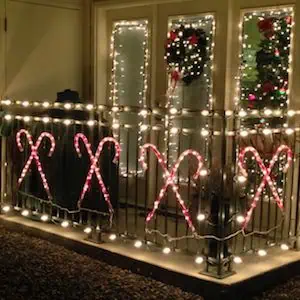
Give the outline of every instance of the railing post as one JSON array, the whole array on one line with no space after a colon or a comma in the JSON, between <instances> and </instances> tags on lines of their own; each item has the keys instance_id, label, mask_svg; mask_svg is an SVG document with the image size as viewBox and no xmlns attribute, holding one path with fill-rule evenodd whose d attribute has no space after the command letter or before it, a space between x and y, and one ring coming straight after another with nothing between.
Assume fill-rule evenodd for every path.
<instances>
[{"instance_id":1,"label":"railing post","mask_svg":"<svg viewBox=\"0 0 300 300\"><path fill-rule=\"evenodd\" d=\"M6 188L6 170L7 166L6 155L6 137L1 137L1 204L2 206L5 200Z\"/></svg>"},{"instance_id":2,"label":"railing post","mask_svg":"<svg viewBox=\"0 0 300 300\"><path fill-rule=\"evenodd\" d=\"M229 219L229 214L231 183L232 174L226 164L226 137L225 133L227 124L226 123L225 112L223 109L222 111L214 112L214 119L212 128L214 133L218 132L218 134L214 134L212 140L212 156L214 159L212 163L212 167L210 179L211 181L210 185L211 187L209 192L210 196L210 219L215 225L210 233L219 239L218 240L210 239L208 245L206 273L211 276L219 278L223 278L233 274L231 267L231 260L228 248L228 241L222 239L228 234L227 223Z\"/></svg>"}]
</instances>

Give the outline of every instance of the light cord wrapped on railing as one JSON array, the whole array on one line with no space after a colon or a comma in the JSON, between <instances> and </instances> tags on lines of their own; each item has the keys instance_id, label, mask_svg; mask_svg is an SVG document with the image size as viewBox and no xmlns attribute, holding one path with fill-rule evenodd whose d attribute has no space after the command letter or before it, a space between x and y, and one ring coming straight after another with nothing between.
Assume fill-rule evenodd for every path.
<instances>
[{"instance_id":1,"label":"light cord wrapped on railing","mask_svg":"<svg viewBox=\"0 0 300 300\"><path fill-rule=\"evenodd\" d=\"M179 187L175 182L175 177L178 170L180 164L185 157L190 155L196 157L198 163L196 172L193 176L194 180L195 180L199 177L201 169L203 165L203 160L200 154L193 150L187 150L182 153L170 171L168 170L165 159L156 147L152 144L146 144L141 147L139 160L144 170L147 170L147 163L144 161L146 160L147 148L153 151L158 160L158 161L162 168L164 173L165 183L161 189L157 198L154 203L154 206L151 212L147 215L146 220L146 225L150 222L154 215L158 207L160 202L165 195L168 187L171 186L175 194L177 200L180 205L186 221L189 227L193 233L196 231L191 219L189 211L181 197L178 191Z\"/></svg>"},{"instance_id":2,"label":"light cord wrapped on railing","mask_svg":"<svg viewBox=\"0 0 300 300\"><path fill-rule=\"evenodd\" d=\"M278 160L279 156L282 152L286 152L287 156L287 161L284 167L283 172L287 172L288 169L292 161L292 155L293 157L292 151L289 147L285 145L281 145L276 151L271 160L268 167L266 167L263 161L258 152L255 148L251 147L247 147L242 150L239 155L239 159L238 164L240 170L243 176L248 177L248 173L245 164L244 160L246 153L250 152L254 155L255 159L259 166L263 174L262 180L259 186L254 195L250 208L247 212L245 217L245 221L242 228L246 228L251 218L253 211L255 208L266 185L268 184L272 194L279 208L283 211L283 201L280 197L277 191L275 184L270 175L275 164Z\"/></svg>"},{"instance_id":3,"label":"light cord wrapped on railing","mask_svg":"<svg viewBox=\"0 0 300 300\"><path fill-rule=\"evenodd\" d=\"M86 148L90 158L91 163L89 171L87 175L85 183L81 193L80 198L78 202L78 206L79 210L85 195L91 184L91 180L94 172L98 180L99 185L104 196L104 198L108 206L109 211L110 215L110 226L112 226L112 221L114 210L110 200L110 196L104 183L102 177L100 173L100 169L98 166L98 162L101 154L103 150L104 143L113 143L115 147L115 156L112 162L116 163L120 156L121 149L119 144L114 138L108 137L101 140L94 156L91 147L91 145L85 135L81 133L77 133L74 138L74 145L79 157L81 157L81 153L79 144L79 140L82 140Z\"/></svg>"},{"instance_id":4,"label":"light cord wrapped on railing","mask_svg":"<svg viewBox=\"0 0 300 300\"><path fill-rule=\"evenodd\" d=\"M32 137L30 134L27 130L23 129L19 130L16 135L16 140L18 148L22 152L24 151L24 147L22 145L21 140L21 136L24 135L27 137L28 142L31 149L31 153L21 173L21 175L18 180L18 184L21 185L22 182L28 171L31 164L33 160L35 160L37 167L39 173L41 177L43 186L46 192L49 199L53 199L52 198L47 180L42 168L42 167L38 153L38 150L42 141L44 137L46 137L50 140L51 144L51 148L50 148L48 156L51 157L55 149L55 140L53 136L49 133L45 132L41 133L34 145Z\"/></svg>"}]
</instances>

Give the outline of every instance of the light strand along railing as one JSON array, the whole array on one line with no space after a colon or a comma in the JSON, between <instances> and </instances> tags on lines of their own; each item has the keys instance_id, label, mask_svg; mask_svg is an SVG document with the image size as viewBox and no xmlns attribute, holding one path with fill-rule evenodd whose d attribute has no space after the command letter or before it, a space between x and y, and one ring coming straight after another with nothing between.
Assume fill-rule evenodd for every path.
<instances>
[{"instance_id":1,"label":"light strand along railing","mask_svg":"<svg viewBox=\"0 0 300 300\"><path fill-rule=\"evenodd\" d=\"M293 233L292 237L285 234L285 228L283 234L277 234L285 225L291 229L291 211L286 211L282 217L270 197L265 202L267 188L260 200L264 207L258 205L253 214L249 229L242 226L245 220L244 213L247 200L240 197L239 191L251 199L253 186L248 192L246 179L241 177L238 166L234 160L230 162L238 168L233 175L233 183L238 191L234 196L228 212L226 226L228 233L221 236L215 233L215 229L220 226L211 213L210 208L213 204L209 194L214 188L214 178L211 177L210 170L204 171L206 176L196 183L191 179L192 165L184 166L174 182L181 190L184 202L189 204L192 219L195 224L195 231L190 234L187 230L185 217L172 197L172 191L168 191L169 202L162 200L157 209L156 216L150 227L145 226L146 216L153 210L154 201L164 181L162 171L158 162L154 162L152 157L148 158L149 172L142 175L127 177L118 176L118 166L113 168L110 162L106 167L106 176L104 183L113 182L115 186L110 186L108 193L118 191L111 198L116 213L111 231L104 219L109 217L105 205L101 205L96 208L82 207L82 211L74 208L79 198L80 190L83 184L90 165L90 160L87 155L82 159L77 158L74 146L74 136L78 133L83 133L88 137L92 147L96 147L102 139L109 135L110 128L103 126L88 126L80 124L71 124L67 127L62 124L31 122L16 119L8 121L13 124L11 135L2 138L6 141L6 171L12 161L16 162L9 174L3 170L3 176L11 176L6 179L7 185L1 188L9 190L2 192L2 211L6 211L8 207L17 207L23 217L29 217L33 215L30 211L38 211L40 218L47 215L49 220L53 219L64 227L80 224L88 235L97 230L99 233L109 232L112 238L117 234L139 241L151 242L171 249L175 247L195 253L203 255L204 261L210 257L209 240L228 244L231 253L240 254L249 250L264 251L270 245L264 242L268 240L287 246L295 241L295 229L288 231ZM24 129L29 130L36 141L41 132L48 132L53 135L56 140L57 151L54 152L53 161L58 160L55 165L45 157L48 147L45 143L41 143L39 156L44 167L45 174L49 175L49 186L55 186L56 168L66 157L70 160L67 165L81 166L76 172L81 174L78 179L82 183L76 191L76 195L71 196L71 202L60 202L62 198L56 197L57 190L53 190L53 203L43 199L47 195L42 191L42 187L37 180L34 168L21 187L22 192L17 196L19 189L16 184L18 176L30 153L25 149L24 155L19 152L16 147L16 135L18 131ZM280 142L289 146L296 154L295 147L297 132L291 134L279 133L273 134L280 136ZM93 204L97 201L106 204L101 192L95 192L95 182L87 193L88 200L87 205ZM258 188L264 170L258 169L251 157L247 157L246 165L252 167L255 173L249 173L257 182ZM163 131L147 131L147 138L160 148L161 142L164 136ZM227 140L233 142L232 152L238 147L238 152L244 147L241 139L246 137L226 136ZM285 201L284 206L291 210L287 205L291 198L285 187L280 185L280 195ZM205 180L203 194L199 199L199 193L195 196L190 192L202 185ZM180 154L190 145L190 141L180 146ZM283 154L275 163L285 163L287 157ZM277 164L274 170L275 174L282 173L281 166ZM111 162L113 153L109 150L105 160ZM67 189L78 185L73 182L63 187ZM33 199L34 206L24 200L24 198ZM58 155L62 148L66 147L65 155ZM188 173L185 180L180 179L184 171ZM178 132L179 141L184 137L183 132ZM223 139L223 135L216 135L213 139ZM262 158L268 167L269 164L268 158ZM120 128L121 130L129 131L133 128ZM194 149L202 154L203 148ZM130 154L127 150L127 162L130 158ZM280 175L281 181L287 178ZM213 154L207 153L205 159ZM288 172L293 173L295 166ZM182 243L187 240L194 243ZM129 138L126 143L133 143ZM265 219L270 221L263 225ZM209 151L213 150L209 143ZM100 169L104 166L100 163ZM275 232L275 238L271 236Z\"/></svg>"}]
</instances>

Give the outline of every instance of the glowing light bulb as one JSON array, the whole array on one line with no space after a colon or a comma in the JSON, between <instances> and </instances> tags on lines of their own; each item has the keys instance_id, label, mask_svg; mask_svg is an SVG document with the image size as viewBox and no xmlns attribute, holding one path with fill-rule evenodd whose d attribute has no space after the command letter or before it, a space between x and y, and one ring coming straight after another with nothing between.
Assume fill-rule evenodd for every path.
<instances>
[{"instance_id":1,"label":"glowing light bulb","mask_svg":"<svg viewBox=\"0 0 300 300\"><path fill-rule=\"evenodd\" d=\"M92 232L92 228L91 227L87 227L84 229L84 233L89 234Z\"/></svg>"},{"instance_id":2,"label":"glowing light bulb","mask_svg":"<svg viewBox=\"0 0 300 300\"><path fill-rule=\"evenodd\" d=\"M243 262L241 258L242 257L236 256L233 258L233 262L237 264L241 264Z\"/></svg>"},{"instance_id":3,"label":"glowing light bulb","mask_svg":"<svg viewBox=\"0 0 300 300\"><path fill-rule=\"evenodd\" d=\"M26 116L23 118L24 122L29 122L31 118L28 116Z\"/></svg>"},{"instance_id":4,"label":"glowing light bulb","mask_svg":"<svg viewBox=\"0 0 300 300\"><path fill-rule=\"evenodd\" d=\"M67 228L69 226L69 222L67 221L63 221L61 224L61 225L63 228Z\"/></svg>"},{"instance_id":5,"label":"glowing light bulb","mask_svg":"<svg viewBox=\"0 0 300 300\"><path fill-rule=\"evenodd\" d=\"M168 111L170 111L170 114L175 114L179 111L177 109L173 107L174 108L172 108Z\"/></svg>"},{"instance_id":6,"label":"glowing light bulb","mask_svg":"<svg viewBox=\"0 0 300 300\"><path fill-rule=\"evenodd\" d=\"M272 110L270 109L266 109L264 112L265 115L268 116L272 115Z\"/></svg>"},{"instance_id":7,"label":"glowing light bulb","mask_svg":"<svg viewBox=\"0 0 300 300\"><path fill-rule=\"evenodd\" d=\"M8 114L7 115L6 114L4 118L6 119L4 120L10 121L12 118L12 116Z\"/></svg>"},{"instance_id":8,"label":"glowing light bulb","mask_svg":"<svg viewBox=\"0 0 300 300\"><path fill-rule=\"evenodd\" d=\"M284 251L289 250L289 246L286 244L281 244L281 249Z\"/></svg>"},{"instance_id":9,"label":"glowing light bulb","mask_svg":"<svg viewBox=\"0 0 300 300\"><path fill-rule=\"evenodd\" d=\"M114 123L113 125L112 123L112 128L115 129L119 129L120 125L119 123Z\"/></svg>"},{"instance_id":10,"label":"glowing light bulb","mask_svg":"<svg viewBox=\"0 0 300 300\"><path fill-rule=\"evenodd\" d=\"M140 126L140 130L142 131L146 131L148 129L148 125L144 124Z\"/></svg>"},{"instance_id":11,"label":"glowing light bulb","mask_svg":"<svg viewBox=\"0 0 300 300\"><path fill-rule=\"evenodd\" d=\"M67 119L66 120L65 119L63 123L67 126L69 126L71 124L71 120Z\"/></svg>"},{"instance_id":12,"label":"glowing light bulb","mask_svg":"<svg viewBox=\"0 0 300 300\"><path fill-rule=\"evenodd\" d=\"M208 110L204 110L200 113L204 116L208 116L209 115L209 111Z\"/></svg>"},{"instance_id":13,"label":"glowing light bulb","mask_svg":"<svg viewBox=\"0 0 300 300\"><path fill-rule=\"evenodd\" d=\"M285 129L287 130L285 131L287 135L290 135L294 133L294 130L290 128L287 128L289 129Z\"/></svg>"},{"instance_id":14,"label":"glowing light bulb","mask_svg":"<svg viewBox=\"0 0 300 300\"><path fill-rule=\"evenodd\" d=\"M110 240L112 241L116 240L117 237L116 234L110 234L109 237Z\"/></svg>"},{"instance_id":15,"label":"glowing light bulb","mask_svg":"<svg viewBox=\"0 0 300 300\"><path fill-rule=\"evenodd\" d=\"M47 123L51 120L47 117L45 117L41 120L45 123Z\"/></svg>"},{"instance_id":16,"label":"glowing light bulb","mask_svg":"<svg viewBox=\"0 0 300 300\"><path fill-rule=\"evenodd\" d=\"M119 110L119 108L115 106L116 107L112 107L112 111L114 112L118 112Z\"/></svg>"},{"instance_id":17,"label":"glowing light bulb","mask_svg":"<svg viewBox=\"0 0 300 300\"><path fill-rule=\"evenodd\" d=\"M242 223L244 223L245 219L246 218L242 215L238 215L236 218L236 221L241 224Z\"/></svg>"},{"instance_id":18,"label":"glowing light bulb","mask_svg":"<svg viewBox=\"0 0 300 300\"><path fill-rule=\"evenodd\" d=\"M21 213L22 216L27 217L29 215L29 211L27 210L23 210Z\"/></svg>"},{"instance_id":19,"label":"glowing light bulb","mask_svg":"<svg viewBox=\"0 0 300 300\"><path fill-rule=\"evenodd\" d=\"M2 208L3 212L5 212L6 213L10 211L10 206L7 205Z\"/></svg>"},{"instance_id":20,"label":"glowing light bulb","mask_svg":"<svg viewBox=\"0 0 300 300\"><path fill-rule=\"evenodd\" d=\"M268 135L272 133L272 130L268 128L264 128L266 129L263 129L263 133L264 135Z\"/></svg>"},{"instance_id":21,"label":"glowing light bulb","mask_svg":"<svg viewBox=\"0 0 300 300\"><path fill-rule=\"evenodd\" d=\"M25 107L28 107L29 106L29 102L28 101L24 101L23 103L22 101L22 105Z\"/></svg>"},{"instance_id":22,"label":"glowing light bulb","mask_svg":"<svg viewBox=\"0 0 300 300\"><path fill-rule=\"evenodd\" d=\"M8 106L11 105L12 101L11 103L11 100L7 99L8 100L2 100L1 103Z\"/></svg>"},{"instance_id":23,"label":"glowing light bulb","mask_svg":"<svg viewBox=\"0 0 300 300\"><path fill-rule=\"evenodd\" d=\"M172 135L173 134L177 134L179 130L178 128L174 127L172 127L170 131Z\"/></svg>"},{"instance_id":24,"label":"glowing light bulb","mask_svg":"<svg viewBox=\"0 0 300 300\"><path fill-rule=\"evenodd\" d=\"M42 220L40 221L47 222L49 219L48 215L44 214L43 214L40 219Z\"/></svg>"},{"instance_id":25,"label":"glowing light bulb","mask_svg":"<svg viewBox=\"0 0 300 300\"><path fill-rule=\"evenodd\" d=\"M227 117L232 116L233 112L234 111L228 110L225 112L225 114Z\"/></svg>"},{"instance_id":26,"label":"glowing light bulb","mask_svg":"<svg viewBox=\"0 0 300 300\"><path fill-rule=\"evenodd\" d=\"M87 125L91 127L94 126L95 122L94 120L89 120L87 123Z\"/></svg>"},{"instance_id":27,"label":"glowing light bulb","mask_svg":"<svg viewBox=\"0 0 300 300\"><path fill-rule=\"evenodd\" d=\"M142 244L143 243L139 240L137 240L136 242L135 240L134 246L137 248L141 248Z\"/></svg>"},{"instance_id":28,"label":"glowing light bulb","mask_svg":"<svg viewBox=\"0 0 300 300\"><path fill-rule=\"evenodd\" d=\"M50 106L49 102L43 102L42 106L43 104L43 107L48 108Z\"/></svg>"},{"instance_id":29,"label":"glowing light bulb","mask_svg":"<svg viewBox=\"0 0 300 300\"><path fill-rule=\"evenodd\" d=\"M140 115L144 117L148 115L148 111L144 109L140 111Z\"/></svg>"},{"instance_id":30,"label":"glowing light bulb","mask_svg":"<svg viewBox=\"0 0 300 300\"><path fill-rule=\"evenodd\" d=\"M169 254L171 251L172 250L168 247L164 247L162 251L164 254Z\"/></svg>"},{"instance_id":31,"label":"glowing light bulb","mask_svg":"<svg viewBox=\"0 0 300 300\"><path fill-rule=\"evenodd\" d=\"M208 171L205 169L201 169L199 175L200 173L200 176L204 177L208 175Z\"/></svg>"},{"instance_id":32,"label":"glowing light bulb","mask_svg":"<svg viewBox=\"0 0 300 300\"><path fill-rule=\"evenodd\" d=\"M247 112L243 110L239 112L239 116L242 117L243 117L247 116Z\"/></svg>"},{"instance_id":33,"label":"glowing light bulb","mask_svg":"<svg viewBox=\"0 0 300 300\"><path fill-rule=\"evenodd\" d=\"M248 131L244 130L240 132L240 134L243 138L244 137L248 136Z\"/></svg>"},{"instance_id":34,"label":"glowing light bulb","mask_svg":"<svg viewBox=\"0 0 300 300\"><path fill-rule=\"evenodd\" d=\"M198 264L202 264L204 260L202 256L197 256L195 259L195 263Z\"/></svg>"},{"instance_id":35,"label":"glowing light bulb","mask_svg":"<svg viewBox=\"0 0 300 300\"><path fill-rule=\"evenodd\" d=\"M248 180L247 179L245 176L241 175L239 175L238 178L238 182L240 183L244 183Z\"/></svg>"},{"instance_id":36,"label":"glowing light bulb","mask_svg":"<svg viewBox=\"0 0 300 300\"><path fill-rule=\"evenodd\" d=\"M202 221L204 221L206 217L205 214L201 213L197 215L197 220L201 222Z\"/></svg>"},{"instance_id":37,"label":"glowing light bulb","mask_svg":"<svg viewBox=\"0 0 300 300\"><path fill-rule=\"evenodd\" d=\"M64 108L68 110L72 108L72 104L70 103L66 103L65 105L64 103Z\"/></svg>"},{"instance_id":38,"label":"glowing light bulb","mask_svg":"<svg viewBox=\"0 0 300 300\"><path fill-rule=\"evenodd\" d=\"M293 110L289 110L287 113L289 117L290 116L291 117L295 115L297 113Z\"/></svg>"},{"instance_id":39,"label":"glowing light bulb","mask_svg":"<svg viewBox=\"0 0 300 300\"><path fill-rule=\"evenodd\" d=\"M258 250L258 255L262 257L267 255L267 254L266 250L262 249Z\"/></svg>"},{"instance_id":40,"label":"glowing light bulb","mask_svg":"<svg viewBox=\"0 0 300 300\"><path fill-rule=\"evenodd\" d=\"M205 129L202 129L201 131L201 135L204 137L208 136L209 135L209 131Z\"/></svg>"},{"instance_id":41,"label":"glowing light bulb","mask_svg":"<svg viewBox=\"0 0 300 300\"><path fill-rule=\"evenodd\" d=\"M86 107L87 110L92 110L93 109L93 105L91 104L87 104Z\"/></svg>"}]
</instances>

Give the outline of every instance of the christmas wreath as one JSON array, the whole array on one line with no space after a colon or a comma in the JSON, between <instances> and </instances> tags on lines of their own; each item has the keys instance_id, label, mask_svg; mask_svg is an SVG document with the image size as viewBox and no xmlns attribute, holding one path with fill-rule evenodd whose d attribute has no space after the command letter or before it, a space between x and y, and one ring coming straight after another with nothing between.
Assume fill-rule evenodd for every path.
<instances>
[{"instance_id":1,"label":"christmas wreath","mask_svg":"<svg viewBox=\"0 0 300 300\"><path fill-rule=\"evenodd\" d=\"M168 72L171 76L171 81L176 84L180 79L187 85L191 84L194 80L199 78L203 72L205 63L208 59L207 50L207 40L205 31L199 28L195 28L188 25L182 25L177 28L172 30L168 34L168 38L165 47L165 59L167 63L167 68Z\"/></svg>"}]
</instances>

